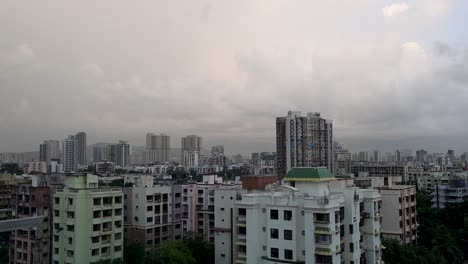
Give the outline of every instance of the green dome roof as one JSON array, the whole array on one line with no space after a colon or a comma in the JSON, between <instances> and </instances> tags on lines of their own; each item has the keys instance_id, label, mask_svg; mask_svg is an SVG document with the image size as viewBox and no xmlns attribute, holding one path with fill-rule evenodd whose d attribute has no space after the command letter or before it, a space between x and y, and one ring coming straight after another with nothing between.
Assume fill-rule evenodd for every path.
<instances>
[{"instance_id":1,"label":"green dome roof","mask_svg":"<svg viewBox=\"0 0 468 264\"><path fill-rule=\"evenodd\" d=\"M289 171L284 179L286 181L326 181L335 179L333 175L327 168L323 167L296 167L298 168L293 168Z\"/></svg>"}]
</instances>

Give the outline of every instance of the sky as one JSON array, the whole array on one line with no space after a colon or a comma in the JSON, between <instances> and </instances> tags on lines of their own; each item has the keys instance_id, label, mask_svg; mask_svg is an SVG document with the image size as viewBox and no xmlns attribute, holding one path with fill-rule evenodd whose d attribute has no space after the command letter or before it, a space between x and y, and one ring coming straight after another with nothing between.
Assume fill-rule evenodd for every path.
<instances>
[{"instance_id":1,"label":"sky","mask_svg":"<svg viewBox=\"0 0 468 264\"><path fill-rule=\"evenodd\" d=\"M180 136L194 134L204 137L204 147L222 144L228 154L275 150L275 117L286 115L288 110L307 112L320 112L324 118L333 120L335 138L353 151L376 149L390 151L404 147L442 151L453 149L459 152L468 151L468 42L468 2L464 0L415 0L397 1L363 0L311 0L163 1L148 0L134 1L109 0L95 1L15 1L5 0L0 2L0 152L35 151L44 139L63 139L66 135L84 131L88 133L88 143L128 140L132 145L143 146L147 132L170 134L172 147L180 147Z\"/></svg>"}]
</instances>

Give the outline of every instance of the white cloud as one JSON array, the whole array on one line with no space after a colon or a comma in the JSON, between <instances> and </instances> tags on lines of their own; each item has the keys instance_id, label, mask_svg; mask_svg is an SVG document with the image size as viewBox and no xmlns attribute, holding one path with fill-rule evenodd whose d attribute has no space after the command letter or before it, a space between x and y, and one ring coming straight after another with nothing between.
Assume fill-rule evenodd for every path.
<instances>
[{"instance_id":1,"label":"white cloud","mask_svg":"<svg viewBox=\"0 0 468 264\"><path fill-rule=\"evenodd\" d=\"M394 3L381 9L384 16L389 18L398 16L405 12L407 12L409 8L408 4L404 3Z\"/></svg>"},{"instance_id":2,"label":"white cloud","mask_svg":"<svg viewBox=\"0 0 468 264\"><path fill-rule=\"evenodd\" d=\"M410 79L417 77L419 77L426 72L428 67L427 59L427 54L423 47L419 43L415 42L407 42L402 44L402 52L400 60L400 70L402 77Z\"/></svg>"}]
</instances>

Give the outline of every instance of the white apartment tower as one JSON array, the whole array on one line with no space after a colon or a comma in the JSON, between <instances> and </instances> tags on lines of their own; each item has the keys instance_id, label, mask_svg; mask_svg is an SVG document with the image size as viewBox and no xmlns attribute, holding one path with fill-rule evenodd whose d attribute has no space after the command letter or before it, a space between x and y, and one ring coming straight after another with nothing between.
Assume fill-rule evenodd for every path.
<instances>
[{"instance_id":1,"label":"white apartment tower","mask_svg":"<svg viewBox=\"0 0 468 264\"><path fill-rule=\"evenodd\" d=\"M332 173L334 169L333 140L333 128L332 121L322 118L319 113L308 113L307 116L302 116L301 112L289 111L287 117L276 117L276 134L277 156L277 172L279 176L285 176L290 169L297 167L327 167Z\"/></svg>"},{"instance_id":2,"label":"white apartment tower","mask_svg":"<svg viewBox=\"0 0 468 264\"><path fill-rule=\"evenodd\" d=\"M236 202L237 220L235 227L233 258L235 263L245 263L249 264L300 263L312 264L319 263L381 263L380 217L381 198L378 191L368 189L350 188L331 190L328 182L334 179L333 175L325 168L320 168L294 168L290 170L284 179L289 185L278 186L266 192L252 193L243 195L242 200Z\"/></svg>"}]
</instances>

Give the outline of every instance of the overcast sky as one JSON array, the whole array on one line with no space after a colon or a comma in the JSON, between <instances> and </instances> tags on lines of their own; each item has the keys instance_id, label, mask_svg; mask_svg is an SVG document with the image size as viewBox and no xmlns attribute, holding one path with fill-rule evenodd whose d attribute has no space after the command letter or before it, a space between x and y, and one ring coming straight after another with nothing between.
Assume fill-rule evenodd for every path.
<instances>
[{"instance_id":1,"label":"overcast sky","mask_svg":"<svg viewBox=\"0 0 468 264\"><path fill-rule=\"evenodd\" d=\"M132 145L144 145L146 132L166 133L172 136L172 147L179 147L181 135L197 134L203 137L206 149L215 144L224 144L228 154L275 150L275 116L285 116L289 109L305 112L321 112L323 117L334 120L334 137L355 151L377 148L385 151L403 147L424 148L434 151L468 151L468 0L441 0L385 1L369 0L277 1L271 0L149 1L29 1L3 0L0 4L0 152L38 150L38 145L45 139L62 139L68 134L84 131L88 132L88 143L128 140Z\"/></svg>"}]
</instances>

